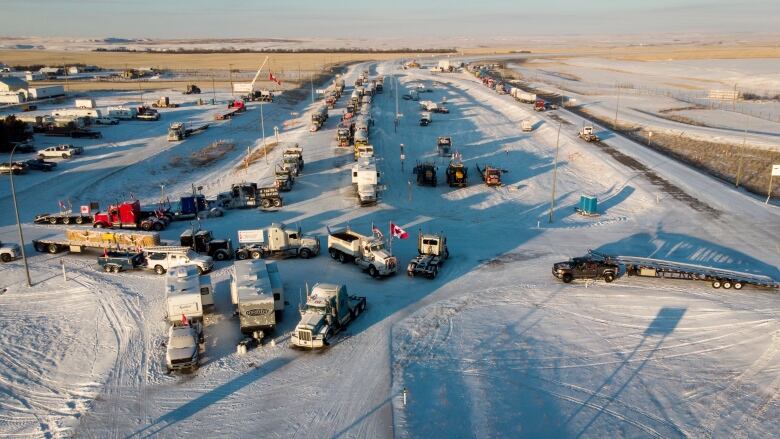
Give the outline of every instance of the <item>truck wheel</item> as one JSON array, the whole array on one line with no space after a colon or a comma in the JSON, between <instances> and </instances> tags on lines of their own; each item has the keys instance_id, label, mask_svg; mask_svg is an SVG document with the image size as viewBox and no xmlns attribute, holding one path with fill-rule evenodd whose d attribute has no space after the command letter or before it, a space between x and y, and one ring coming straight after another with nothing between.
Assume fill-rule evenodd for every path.
<instances>
[{"instance_id":1,"label":"truck wheel","mask_svg":"<svg viewBox=\"0 0 780 439\"><path fill-rule=\"evenodd\" d=\"M716 289L720 288L722 285L721 281L717 279L712 281L712 287Z\"/></svg>"},{"instance_id":2,"label":"truck wheel","mask_svg":"<svg viewBox=\"0 0 780 439\"><path fill-rule=\"evenodd\" d=\"M57 224L57 218L55 217L50 217L49 219L49 223L53 225L56 224Z\"/></svg>"},{"instance_id":3,"label":"truck wheel","mask_svg":"<svg viewBox=\"0 0 780 439\"><path fill-rule=\"evenodd\" d=\"M236 252L236 258L239 260L246 260L248 256L247 252L243 251L240 251Z\"/></svg>"},{"instance_id":4,"label":"truck wheel","mask_svg":"<svg viewBox=\"0 0 780 439\"><path fill-rule=\"evenodd\" d=\"M115 273L119 273L121 271L121 267L117 265L117 266L112 267L112 272Z\"/></svg>"},{"instance_id":5,"label":"truck wheel","mask_svg":"<svg viewBox=\"0 0 780 439\"><path fill-rule=\"evenodd\" d=\"M71 220L71 218L69 217L64 217L62 221L64 225L70 224Z\"/></svg>"},{"instance_id":6,"label":"truck wheel","mask_svg":"<svg viewBox=\"0 0 780 439\"><path fill-rule=\"evenodd\" d=\"M343 264L344 263L348 262L348 259L346 254L342 252L339 252L338 257L339 262ZM372 266L371 266L370 269L374 267ZM375 268L374 269L375 271Z\"/></svg>"},{"instance_id":7,"label":"truck wheel","mask_svg":"<svg viewBox=\"0 0 780 439\"><path fill-rule=\"evenodd\" d=\"M378 270L372 265L370 265L368 271L369 275L373 277L377 277L379 273L378 274Z\"/></svg>"},{"instance_id":8,"label":"truck wheel","mask_svg":"<svg viewBox=\"0 0 780 439\"><path fill-rule=\"evenodd\" d=\"M271 206L271 202L270 200L266 198L261 201L261 206L264 208L270 208Z\"/></svg>"},{"instance_id":9,"label":"truck wheel","mask_svg":"<svg viewBox=\"0 0 780 439\"><path fill-rule=\"evenodd\" d=\"M216 260L221 261L226 260L228 256L226 252L224 251L217 251L214 256Z\"/></svg>"},{"instance_id":10,"label":"truck wheel","mask_svg":"<svg viewBox=\"0 0 780 439\"><path fill-rule=\"evenodd\" d=\"M273 200L273 206L278 208L282 206L282 200L279 198L277 198Z\"/></svg>"},{"instance_id":11,"label":"truck wheel","mask_svg":"<svg viewBox=\"0 0 780 439\"><path fill-rule=\"evenodd\" d=\"M449 253L448 249L445 249L444 258L445 260L449 258Z\"/></svg>"},{"instance_id":12,"label":"truck wheel","mask_svg":"<svg viewBox=\"0 0 780 439\"><path fill-rule=\"evenodd\" d=\"M573 279L573 275L570 273L564 273L562 277L562 281L565 283L571 283Z\"/></svg>"},{"instance_id":13,"label":"truck wheel","mask_svg":"<svg viewBox=\"0 0 780 439\"><path fill-rule=\"evenodd\" d=\"M39 243L35 243L34 246L35 250L42 253L47 251L47 247L45 244Z\"/></svg>"},{"instance_id":14,"label":"truck wheel","mask_svg":"<svg viewBox=\"0 0 780 439\"><path fill-rule=\"evenodd\" d=\"M262 255L262 253L258 250L253 250L251 253L252 260L253 259L261 259Z\"/></svg>"},{"instance_id":15,"label":"truck wheel","mask_svg":"<svg viewBox=\"0 0 780 439\"><path fill-rule=\"evenodd\" d=\"M80 225L84 223L84 218L80 216L75 218L75 223Z\"/></svg>"},{"instance_id":16,"label":"truck wheel","mask_svg":"<svg viewBox=\"0 0 780 439\"><path fill-rule=\"evenodd\" d=\"M604 276L604 278L605 282L610 283L614 280L614 274L612 273L606 273Z\"/></svg>"},{"instance_id":17,"label":"truck wheel","mask_svg":"<svg viewBox=\"0 0 780 439\"><path fill-rule=\"evenodd\" d=\"M407 274L408 276L412 276L414 275L414 271L416 267L417 264L413 263L410 263L407 269Z\"/></svg>"},{"instance_id":18,"label":"truck wheel","mask_svg":"<svg viewBox=\"0 0 780 439\"><path fill-rule=\"evenodd\" d=\"M48 248L48 252L52 254L57 254L59 249L57 245L52 243L53 244L49 244Z\"/></svg>"},{"instance_id":19,"label":"truck wheel","mask_svg":"<svg viewBox=\"0 0 780 439\"><path fill-rule=\"evenodd\" d=\"M330 252L329 253L331 257L331 258L336 259L338 258L338 254L337 250L333 249L332 249L328 251Z\"/></svg>"},{"instance_id":20,"label":"truck wheel","mask_svg":"<svg viewBox=\"0 0 780 439\"><path fill-rule=\"evenodd\" d=\"M163 225L161 222L155 222L153 226L153 229L158 232L162 230L164 226Z\"/></svg>"},{"instance_id":21,"label":"truck wheel","mask_svg":"<svg viewBox=\"0 0 780 439\"><path fill-rule=\"evenodd\" d=\"M733 288L736 290L741 290L743 287L744 286L742 282L736 281L735 283L734 281Z\"/></svg>"},{"instance_id":22,"label":"truck wheel","mask_svg":"<svg viewBox=\"0 0 780 439\"><path fill-rule=\"evenodd\" d=\"M725 289L729 289L733 286L732 285L731 281L727 280L724 280L722 286Z\"/></svg>"},{"instance_id":23,"label":"truck wheel","mask_svg":"<svg viewBox=\"0 0 780 439\"><path fill-rule=\"evenodd\" d=\"M10 262L11 261L11 257L9 254L5 253L1 254L0 255L0 261L2 261L4 263Z\"/></svg>"},{"instance_id":24,"label":"truck wheel","mask_svg":"<svg viewBox=\"0 0 780 439\"><path fill-rule=\"evenodd\" d=\"M155 273L159 275L161 275L165 274L166 270L161 266L160 265L156 265L154 268Z\"/></svg>"},{"instance_id":25,"label":"truck wheel","mask_svg":"<svg viewBox=\"0 0 780 439\"><path fill-rule=\"evenodd\" d=\"M93 225L93 228L97 228L100 229L104 228L104 225L101 223L97 223Z\"/></svg>"},{"instance_id":26,"label":"truck wheel","mask_svg":"<svg viewBox=\"0 0 780 439\"><path fill-rule=\"evenodd\" d=\"M148 222L142 222L141 225L141 229L145 231L149 231L151 228L151 224Z\"/></svg>"},{"instance_id":27,"label":"truck wheel","mask_svg":"<svg viewBox=\"0 0 780 439\"><path fill-rule=\"evenodd\" d=\"M310 258L311 256L311 252L309 249L305 248L304 248L300 250L299 255L301 258L306 259Z\"/></svg>"},{"instance_id":28,"label":"truck wheel","mask_svg":"<svg viewBox=\"0 0 780 439\"><path fill-rule=\"evenodd\" d=\"M104 272L108 273L111 272L111 266L107 264L103 266Z\"/></svg>"},{"instance_id":29,"label":"truck wheel","mask_svg":"<svg viewBox=\"0 0 780 439\"><path fill-rule=\"evenodd\" d=\"M438 273L438 269L437 267L433 267L430 277L431 279L435 279L437 277Z\"/></svg>"},{"instance_id":30,"label":"truck wheel","mask_svg":"<svg viewBox=\"0 0 780 439\"><path fill-rule=\"evenodd\" d=\"M62 156L63 160L64 159L68 158L68 154L67 153L63 153Z\"/></svg>"}]
</instances>

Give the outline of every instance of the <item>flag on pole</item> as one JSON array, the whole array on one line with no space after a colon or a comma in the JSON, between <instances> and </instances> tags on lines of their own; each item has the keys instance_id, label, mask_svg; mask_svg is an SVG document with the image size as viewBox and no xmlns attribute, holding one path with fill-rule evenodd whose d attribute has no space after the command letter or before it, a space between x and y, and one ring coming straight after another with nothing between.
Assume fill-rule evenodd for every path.
<instances>
[{"instance_id":1,"label":"flag on pole","mask_svg":"<svg viewBox=\"0 0 780 439\"><path fill-rule=\"evenodd\" d=\"M186 326L190 326L189 325L188 319L187 319L185 314L183 312L182 315L182 319L181 321L182 325Z\"/></svg>"},{"instance_id":2,"label":"flag on pole","mask_svg":"<svg viewBox=\"0 0 780 439\"><path fill-rule=\"evenodd\" d=\"M269 71L269 81L275 82L276 83L281 86L282 84L281 80L280 80Z\"/></svg>"},{"instance_id":3,"label":"flag on pole","mask_svg":"<svg viewBox=\"0 0 780 439\"><path fill-rule=\"evenodd\" d=\"M372 231L375 236L379 239L383 239L383 234L378 227L376 227L372 222Z\"/></svg>"},{"instance_id":4,"label":"flag on pole","mask_svg":"<svg viewBox=\"0 0 780 439\"><path fill-rule=\"evenodd\" d=\"M60 200L58 200L58 204L60 208L61 211L65 210L66 206L64 202Z\"/></svg>"},{"instance_id":5,"label":"flag on pole","mask_svg":"<svg viewBox=\"0 0 780 439\"><path fill-rule=\"evenodd\" d=\"M402 239L406 239L409 237L408 233L398 226L391 222L390 225L390 231L391 235L395 238Z\"/></svg>"}]
</instances>

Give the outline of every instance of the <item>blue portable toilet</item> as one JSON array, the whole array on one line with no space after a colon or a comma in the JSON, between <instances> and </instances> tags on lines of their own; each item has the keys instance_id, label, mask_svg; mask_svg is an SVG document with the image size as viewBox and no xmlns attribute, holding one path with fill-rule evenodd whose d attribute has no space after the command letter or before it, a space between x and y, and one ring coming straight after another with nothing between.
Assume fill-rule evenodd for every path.
<instances>
[{"instance_id":1,"label":"blue portable toilet","mask_svg":"<svg viewBox=\"0 0 780 439\"><path fill-rule=\"evenodd\" d=\"M589 215L598 213L597 197L593 196L581 195L579 206L579 211L584 214L589 214Z\"/></svg>"}]
</instances>

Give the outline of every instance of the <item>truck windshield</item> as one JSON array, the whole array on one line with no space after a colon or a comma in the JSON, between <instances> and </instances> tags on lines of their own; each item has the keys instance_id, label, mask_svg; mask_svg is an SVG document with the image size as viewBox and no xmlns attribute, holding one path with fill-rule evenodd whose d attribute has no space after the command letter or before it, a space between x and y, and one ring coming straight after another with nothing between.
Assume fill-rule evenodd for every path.
<instances>
[{"instance_id":1,"label":"truck windshield","mask_svg":"<svg viewBox=\"0 0 780 439\"><path fill-rule=\"evenodd\" d=\"M380 251L384 249L384 244L382 243L375 243L370 246L370 250L373 251Z\"/></svg>"},{"instance_id":2,"label":"truck windshield","mask_svg":"<svg viewBox=\"0 0 780 439\"><path fill-rule=\"evenodd\" d=\"M309 311L317 313L325 314L327 310L326 305L327 304L321 303L308 303L306 307L306 311Z\"/></svg>"}]
</instances>

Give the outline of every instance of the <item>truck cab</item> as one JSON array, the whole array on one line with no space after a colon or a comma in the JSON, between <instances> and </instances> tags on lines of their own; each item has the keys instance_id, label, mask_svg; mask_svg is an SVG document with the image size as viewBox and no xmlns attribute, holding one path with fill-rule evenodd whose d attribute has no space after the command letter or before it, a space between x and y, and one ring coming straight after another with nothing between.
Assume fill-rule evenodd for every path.
<instances>
[{"instance_id":1,"label":"truck cab","mask_svg":"<svg viewBox=\"0 0 780 439\"><path fill-rule=\"evenodd\" d=\"M431 122L432 121L430 112L423 112L421 113L420 122L420 126L428 126Z\"/></svg>"},{"instance_id":2,"label":"truck cab","mask_svg":"<svg viewBox=\"0 0 780 439\"><path fill-rule=\"evenodd\" d=\"M157 217L152 215L145 215L141 210L140 203L137 199L129 202L125 202L118 205L110 205L106 212L100 212L95 214L93 218L93 228L122 228L126 227L135 228L140 228L146 231L152 230L159 231L163 229L167 224Z\"/></svg>"},{"instance_id":3,"label":"truck cab","mask_svg":"<svg viewBox=\"0 0 780 439\"><path fill-rule=\"evenodd\" d=\"M0 262L4 263L8 263L17 258L21 255L21 247L17 244L4 244L0 241Z\"/></svg>"},{"instance_id":4,"label":"truck cab","mask_svg":"<svg viewBox=\"0 0 780 439\"><path fill-rule=\"evenodd\" d=\"M365 310L366 302L365 297L350 296L345 285L325 284L318 283L313 288L311 293L307 297L305 308L300 310L301 318L299 323L291 334L291 342L293 346L312 349L317 348L322 348L328 345L331 338L350 323L356 317Z\"/></svg>"},{"instance_id":5,"label":"truck cab","mask_svg":"<svg viewBox=\"0 0 780 439\"><path fill-rule=\"evenodd\" d=\"M608 283L613 281L619 273L619 264L608 259L594 258L587 256L582 257L576 257L564 262L559 262L554 264L552 270L553 275L565 283L569 283L576 279L597 279L602 278Z\"/></svg>"},{"instance_id":6,"label":"truck cab","mask_svg":"<svg viewBox=\"0 0 780 439\"><path fill-rule=\"evenodd\" d=\"M184 247L189 247L198 253L207 255L219 261L226 260L232 258L233 252L232 243L230 239L226 240L215 240L211 231L205 230L186 229L180 236L180 245Z\"/></svg>"}]
</instances>

